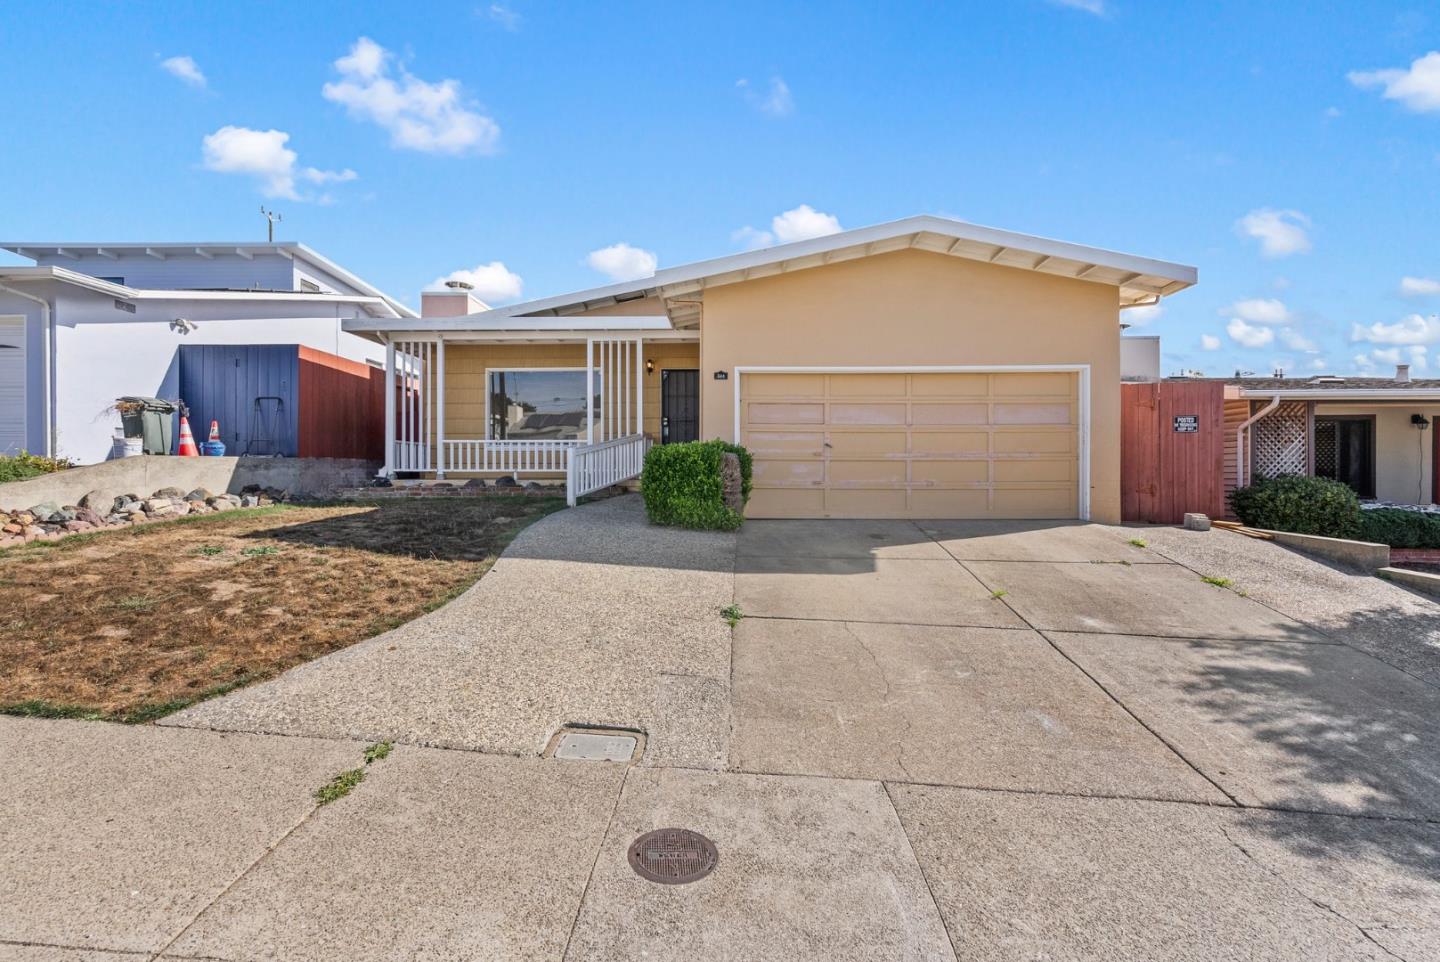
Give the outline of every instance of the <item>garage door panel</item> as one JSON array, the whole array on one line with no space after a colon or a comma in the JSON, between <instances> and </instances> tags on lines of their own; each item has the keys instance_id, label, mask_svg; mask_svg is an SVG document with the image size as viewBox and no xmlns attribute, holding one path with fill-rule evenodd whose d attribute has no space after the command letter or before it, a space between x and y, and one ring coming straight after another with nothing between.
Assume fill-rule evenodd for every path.
<instances>
[{"instance_id":1,"label":"garage door panel","mask_svg":"<svg viewBox=\"0 0 1440 962\"><path fill-rule=\"evenodd\" d=\"M942 373L911 374L912 397L971 397L986 398L989 393L989 374Z\"/></svg>"},{"instance_id":2,"label":"garage door panel","mask_svg":"<svg viewBox=\"0 0 1440 962\"><path fill-rule=\"evenodd\" d=\"M907 432L903 430L895 431L851 431L833 430L828 434L830 445L829 453L831 457L886 456L899 452L904 452L907 441Z\"/></svg>"},{"instance_id":3,"label":"garage door panel","mask_svg":"<svg viewBox=\"0 0 1440 962\"><path fill-rule=\"evenodd\" d=\"M905 485L907 478L907 463L904 459L888 460L879 459L869 460L846 460L832 457L829 463L828 480L831 486L842 485L854 482L882 483Z\"/></svg>"},{"instance_id":4,"label":"garage door panel","mask_svg":"<svg viewBox=\"0 0 1440 962\"><path fill-rule=\"evenodd\" d=\"M757 485L752 492L752 496L746 507L746 516L754 518L826 518L825 493L824 488L800 489L766 489Z\"/></svg>"},{"instance_id":5,"label":"garage door panel","mask_svg":"<svg viewBox=\"0 0 1440 962\"><path fill-rule=\"evenodd\" d=\"M825 434L818 432L798 432L754 431L747 434L747 446L755 458L790 457L819 458L823 453Z\"/></svg>"},{"instance_id":6,"label":"garage door panel","mask_svg":"<svg viewBox=\"0 0 1440 962\"><path fill-rule=\"evenodd\" d=\"M826 394L826 374L767 374L762 376L746 375L743 389L746 397L751 399L806 397L823 398Z\"/></svg>"},{"instance_id":7,"label":"garage door panel","mask_svg":"<svg viewBox=\"0 0 1440 962\"><path fill-rule=\"evenodd\" d=\"M1036 489L998 489L993 492L993 501L990 513L992 517L1020 519L1028 518L1047 519L1062 519L1075 518L1078 512L1077 495L1073 489L1040 488Z\"/></svg>"},{"instance_id":8,"label":"garage door panel","mask_svg":"<svg viewBox=\"0 0 1440 962\"><path fill-rule=\"evenodd\" d=\"M993 407L993 423L998 425L1017 424L1045 424L1068 425L1073 423L1072 412L1072 405L1067 403L1022 402L1024 403L996 403Z\"/></svg>"},{"instance_id":9,"label":"garage door panel","mask_svg":"<svg viewBox=\"0 0 1440 962\"><path fill-rule=\"evenodd\" d=\"M904 396L906 392L906 375L902 374L835 374L829 376L829 396L833 398L838 397L885 397Z\"/></svg>"},{"instance_id":10,"label":"garage door panel","mask_svg":"<svg viewBox=\"0 0 1440 962\"><path fill-rule=\"evenodd\" d=\"M1076 480L1074 460L1067 460L1025 459L1027 460L995 460L994 465L994 480L998 483L1021 482L1043 482L1068 483Z\"/></svg>"},{"instance_id":11,"label":"garage door panel","mask_svg":"<svg viewBox=\"0 0 1440 962\"><path fill-rule=\"evenodd\" d=\"M754 459L752 467L752 485L798 485L813 486L823 484L825 477L825 462L817 458L791 460L774 458Z\"/></svg>"},{"instance_id":12,"label":"garage door panel","mask_svg":"<svg viewBox=\"0 0 1440 962\"><path fill-rule=\"evenodd\" d=\"M1049 396L1072 397L1075 392L1075 376L1068 372L1034 372L1032 373L1008 373L991 375L993 395L997 397L1040 396Z\"/></svg>"},{"instance_id":13,"label":"garage door panel","mask_svg":"<svg viewBox=\"0 0 1440 962\"><path fill-rule=\"evenodd\" d=\"M978 460L917 460L911 462L911 481L916 484L962 484L985 483L990 481L991 461Z\"/></svg>"},{"instance_id":14,"label":"garage door panel","mask_svg":"<svg viewBox=\"0 0 1440 962\"><path fill-rule=\"evenodd\" d=\"M755 453L754 492L748 512L753 517L954 518L1074 518L1079 512L1078 377L1072 373L892 373L817 375L742 375L741 440Z\"/></svg>"},{"instance_id":15,"label":"garage door panel","mask_svg":"<svg viewBox=\"0 0 1440 962\"><path fill-rule=\"evenodd\" d=\"M907 407L905 403L851 402L832 402L830 406L830 421L835 424L850 425L873 425L877 426L904 425L907 419Z\"/></svg>"},{"instance_id":16,"label":"garage door panel","mask_svg":"<svg viewBox=\"0 0 1440 962\"><path fill-rule=\"evenodd\" d=\"M907 513L907 493L903 490L876 490L831 488L827 492L826 500L827 514L832 517L905 517Z\"/></svg>"},{"instance_id":17,"label":"garage door panel","mask_svg":"<svg viewBox=\"0 0 1440 962\"><path fill-rule=\"evenodd\" d=\"M911 450L914 455L985 455L990 449L990 432L985 430L977 431L930 431L918 430L911 433Z\"/></svg>"},{"instance_id":18,"label":"garage door panel","mask_svg":"<svg viewBox=\"0 0 1440 962\"><path fill-rule=\"evenodd\" d=\"M989 405L985 403L952 403L917 402L912 405L914 425L983 425L989 423Z\"/></svg>"},{"instance_id":19,"label":"garage door panel","mask_svg":"<svg viewBox=\"0 0 1440 962\"><path fill-rule=\"evenodd\" d=\"M913 491L911 497L911 516L919 518L980 518L989 517L989 491L985 489L933 489Z\"/></svg>"},{"instance_id":20,"label":"garage door panel","mask_svg":"<svg viewBox=\"0 0 1440 962\"><path fill-rule=\"evenodd\" d=\"M751 424L825 424L825 404L818 402L750 402L748 406L747 416Z\"/></svg>"},{"instance_id":21,"label":"garage door panel","mask_svg":"<svg viewBox=\"0 0 1440 962\"><path fill-rule=\"evenodd\" d=\"M993 449L997 455L1024 453L1051 454L1064 454L1075 455L1077 446L1076 434L1070 430L1031 431L997 430L993 437Z\"/></svg>"}]
</instances>

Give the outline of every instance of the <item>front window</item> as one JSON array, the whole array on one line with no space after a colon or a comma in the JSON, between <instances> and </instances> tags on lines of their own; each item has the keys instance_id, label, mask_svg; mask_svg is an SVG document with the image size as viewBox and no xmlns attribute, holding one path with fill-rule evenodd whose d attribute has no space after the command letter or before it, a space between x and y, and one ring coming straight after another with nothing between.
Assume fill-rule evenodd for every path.
<instances>
[{"instance_id":1,"label":"front window","mask_svg":"<svg viewBox=\"0 0 1440 962\"><path fill-rule=\"evenodd\" d=\"M489 413L487 435L488 439L577 440L586 437L585 411L586 371L581 369L489 370ZM601 373L597 369L593 375L592 417L598 421L600 417Z\"/></svg>"}]
</instances>

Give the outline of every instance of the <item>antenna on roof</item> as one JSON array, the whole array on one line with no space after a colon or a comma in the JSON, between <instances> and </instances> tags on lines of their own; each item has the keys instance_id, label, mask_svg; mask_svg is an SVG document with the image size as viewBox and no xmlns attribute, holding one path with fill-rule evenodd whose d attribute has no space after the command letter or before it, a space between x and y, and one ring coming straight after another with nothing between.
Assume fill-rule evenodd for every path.
<instances>
[{"instance_id":1,"label":"antenna on roof","mask_svg":"<svg viewBox=\"0 0 1440 962\"><path fill-rule=\"evenodd\" d=\"M283 220L282 214L267 209L261 204L260 211L267 221L267 242L273 243L274 237L274 224Z\"/></svg>"}]
</instances>

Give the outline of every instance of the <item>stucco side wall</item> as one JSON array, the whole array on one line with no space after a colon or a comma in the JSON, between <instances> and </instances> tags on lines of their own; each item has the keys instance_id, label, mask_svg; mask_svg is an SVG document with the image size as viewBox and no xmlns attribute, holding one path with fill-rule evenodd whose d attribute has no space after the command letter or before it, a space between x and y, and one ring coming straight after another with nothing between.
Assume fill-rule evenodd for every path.
<instances>
[{"instance_id":1,"label":"stucco side wall","mask_svg":"<svg viewBox=\"0 0 1440 962\"><path fill-rule=\"evenodd\" d=\"M706 290L701 347L702 437L733 439L737 366L882 366L1090 364L1091 416L1091 518L1104 522L1120 521L1119 314L1117 289L1108 286L912 250L892 253ZM729 380L714 380L713 373L730 371Z\"/></svg>"},{"instance_id":2,"label":"stucco side wall","mask_svg":"<svg viewBox=\"0 0 1440 962\"><path fill-rule=\"evenodd\" d=\"M1318 415L1358 415L1373 416L1375 421L1375 463L1376 497L1382 500L1411 504L1433 504L1433 472L1434 432L1440 424L1440 404L1347 405L1318 403L1314 412ZM1433 424L1423 432L1411 424L1411 415L1424 414Z\"/></svg>"}]
</instances>

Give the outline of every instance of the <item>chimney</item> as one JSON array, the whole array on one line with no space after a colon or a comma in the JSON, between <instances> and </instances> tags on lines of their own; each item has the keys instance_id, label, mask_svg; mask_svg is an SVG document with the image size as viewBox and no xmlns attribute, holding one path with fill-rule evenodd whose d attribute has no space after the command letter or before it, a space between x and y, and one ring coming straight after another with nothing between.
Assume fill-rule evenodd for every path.
<instances>
[{"instance_id":1,"label":"chimney","mask_svg":"<svg viewBox=\"0 0 1440 962\"><path fill-rule=\"evenodd\" d=\"M1411 381L1409 364L1396 364L1395 381L1401 383L1408 383Z\"/></svg>"}]
</instances>

